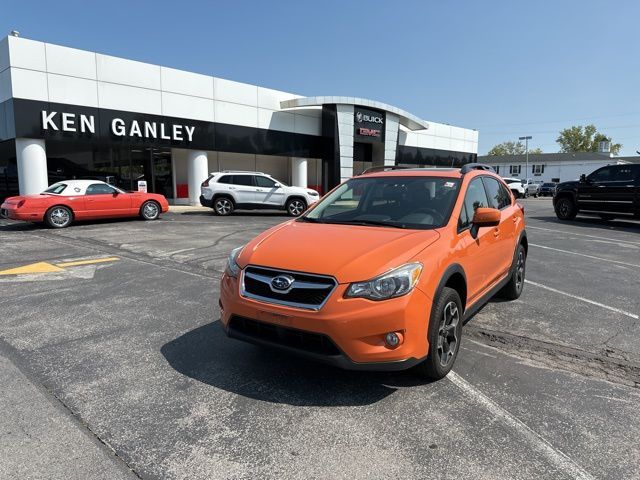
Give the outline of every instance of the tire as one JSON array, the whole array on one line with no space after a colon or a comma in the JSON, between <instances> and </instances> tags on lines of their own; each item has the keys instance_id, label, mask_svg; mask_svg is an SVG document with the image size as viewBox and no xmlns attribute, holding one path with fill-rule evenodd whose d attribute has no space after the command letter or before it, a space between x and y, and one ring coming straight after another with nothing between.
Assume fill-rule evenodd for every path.
<instances>
[{"instance_id":1,"label":"tire","mask_svg":"<svg viewBox=\"0 0 640 480\"><path fill-rule=\"evenodd\" d=\"M143 220L150 221L157 220L159 217L161 211L161 207L157 202L153 201L147 201L142 204L140 211L140 216Z\"/></svg>"},{"instance_id":2,"label":"tire","mask_svg":"<svg viewBox=\"0 0 640 480\"><path fill-rule=\"evenodd\" d=\"M51 228L65 228L72 224L73 218L73 212L68 207L62 206L54 206L47 210L44 217L44 220L47 226Z\"/></svg>"},{"instance_id":3,"label":"tire","mask_svg":"<svg viewBox=\"0 0 640 480\"><path fill-rule=\"evenodd\" d=\"M534 198L538 198L539 196L538 192L537 194L536 192L534 195Z\"/></svg>"},{"instance_id":4,"label":"tire","mask_svg":"<svg viewBox=\"0 0 640 480\"><path fill-rule=\"evenodd\" d=\"M290 216L297 217L299 216L306 210L307 206L306 202L302 199L298 198L294 198L287 201L285 207L287 212Z\"/></svg>"},{"instance_id":5,"label":"tire","mask_svg":"<svg viewBox=\"0 0 640 480\"><path fill-rule=\"evenodd\" d=\"M213 202L213 209L215 213L220 216L227 216L231 214L235 209L235 205L232 199L226 196L222 196L216 198Z\"/></svg>"},{"instance_id":6,"label":"tire","mask_svg":"<svg viewBox=\"0 0 640 480\"><path fill-rule=\"evenodd\" d=\"M444 378L449 372L454 364L459 350L462 333L463 310L459 294L453 289L444 286L433 309L428 328L429 351L426 360L415 367L416 373L434 380Z\"/></svg>"},{"instance_id":7,"label":"tire","mask_svg":"<svg viewBox=\"0 0 640 480\"><path fill-rule=\"evenodd\" d=\"M526 251L523 245L519 243L516 253L516 259L514 267L508 282L499 292L498 296L507 300L515 300L519 298L522 292L525 283L526 265Z\"/></svg>"},{"instance_id":8,"label":"tire","mask_svg":"<svg viewBox=\"0 0 640 480\"><path fill-rule=\"evenodd\" d=\"M575 218L577 214L577 209L575 204L573 200L569 197L563 197L557 200L554 208L557 218L564 220L571 220Z\"/></svg>"}]
</instances>

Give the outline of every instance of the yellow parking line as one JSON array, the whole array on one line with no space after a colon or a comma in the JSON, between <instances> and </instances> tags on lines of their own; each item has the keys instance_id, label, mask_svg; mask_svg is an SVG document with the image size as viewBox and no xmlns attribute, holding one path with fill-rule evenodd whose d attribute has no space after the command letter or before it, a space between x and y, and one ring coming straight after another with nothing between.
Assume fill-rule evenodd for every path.
<instances>
[{"instance_id":1,"label":"yellow parking line","mask_svg":"<svg viewBox=\"0 0 640 480\"><path fill-rule=\"evenodd\" d=\"M98 263L109 262L119 260L119 257L108 257L106 258L92 259L75 261L56 264L56 266L62 268L76 266L92 264Z\"/></svg>"}]
</instances>

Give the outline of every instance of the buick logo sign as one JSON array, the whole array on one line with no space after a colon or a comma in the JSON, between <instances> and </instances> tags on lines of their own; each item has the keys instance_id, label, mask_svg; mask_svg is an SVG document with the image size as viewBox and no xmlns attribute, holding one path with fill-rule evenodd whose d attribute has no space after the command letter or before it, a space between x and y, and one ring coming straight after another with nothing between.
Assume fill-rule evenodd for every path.
<instances>
[{"instance_id":1,"label":"buick logo sign","mask_svg":"<svg viewBox=\"0 0 640 480\"><path fill-rule=\"evenodd\" d=\"M364 114L358 110L355 115L355 118L358 123L366 122L367 123L373 123L382 124L384 123L383 118L382 116Z\"/></svg>"},{"instance_id":2,"label":"buick logo sign","mask_svg":"<svg viewBox=\"0 0 640 480\"><path fill-rule=\"evenodd\" d=\"M288 275L278 275L271 280L271 285L272 289L276 291L285 292L289 290L293 284L295 280L294 278Z\"/></svg>"}]
</instances>

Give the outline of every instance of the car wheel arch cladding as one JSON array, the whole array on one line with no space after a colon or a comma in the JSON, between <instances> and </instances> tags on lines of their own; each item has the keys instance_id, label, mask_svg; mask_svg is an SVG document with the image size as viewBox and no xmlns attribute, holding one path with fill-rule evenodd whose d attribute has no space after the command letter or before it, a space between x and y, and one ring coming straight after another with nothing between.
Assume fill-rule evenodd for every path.
<instances>
[{"instance_id":1,"label":"car wheel arch cladding","mask_svg":"<svg viewBox=\"0 0 640 480\"><path fill-rule=\"evenodd\" d=\"M462 303L463 310L466 310L467 298L467 277L461 265L456 263L448 266L441 277L434 294L433 302L435 303L440 296L444 288L447 287L451 288L457 291Z\"/></svg>"}]
</instances>

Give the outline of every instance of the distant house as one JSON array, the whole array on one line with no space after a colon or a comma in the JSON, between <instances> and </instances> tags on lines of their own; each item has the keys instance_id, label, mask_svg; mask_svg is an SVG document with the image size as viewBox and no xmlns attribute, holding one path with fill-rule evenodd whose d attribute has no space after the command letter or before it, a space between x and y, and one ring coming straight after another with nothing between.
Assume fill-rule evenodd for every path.
<instances>
[{"instance_id":1,"label":"distant house","mask_svg":"<svg viewBox=\"0 0 640 480\"><path fill-rule=\"evenodd\" d=\"M478 162L490 165L503 177L529 178L537 182L560 182L578 179L582 173L587 174L603 166L614 164L640 163L640 156L615 157L608 153L590 152L581 153L557 153L529 154L528 165L528 172L526 168L526 155L514 155L478 156Z\"/></svg>"}]
</instances>

